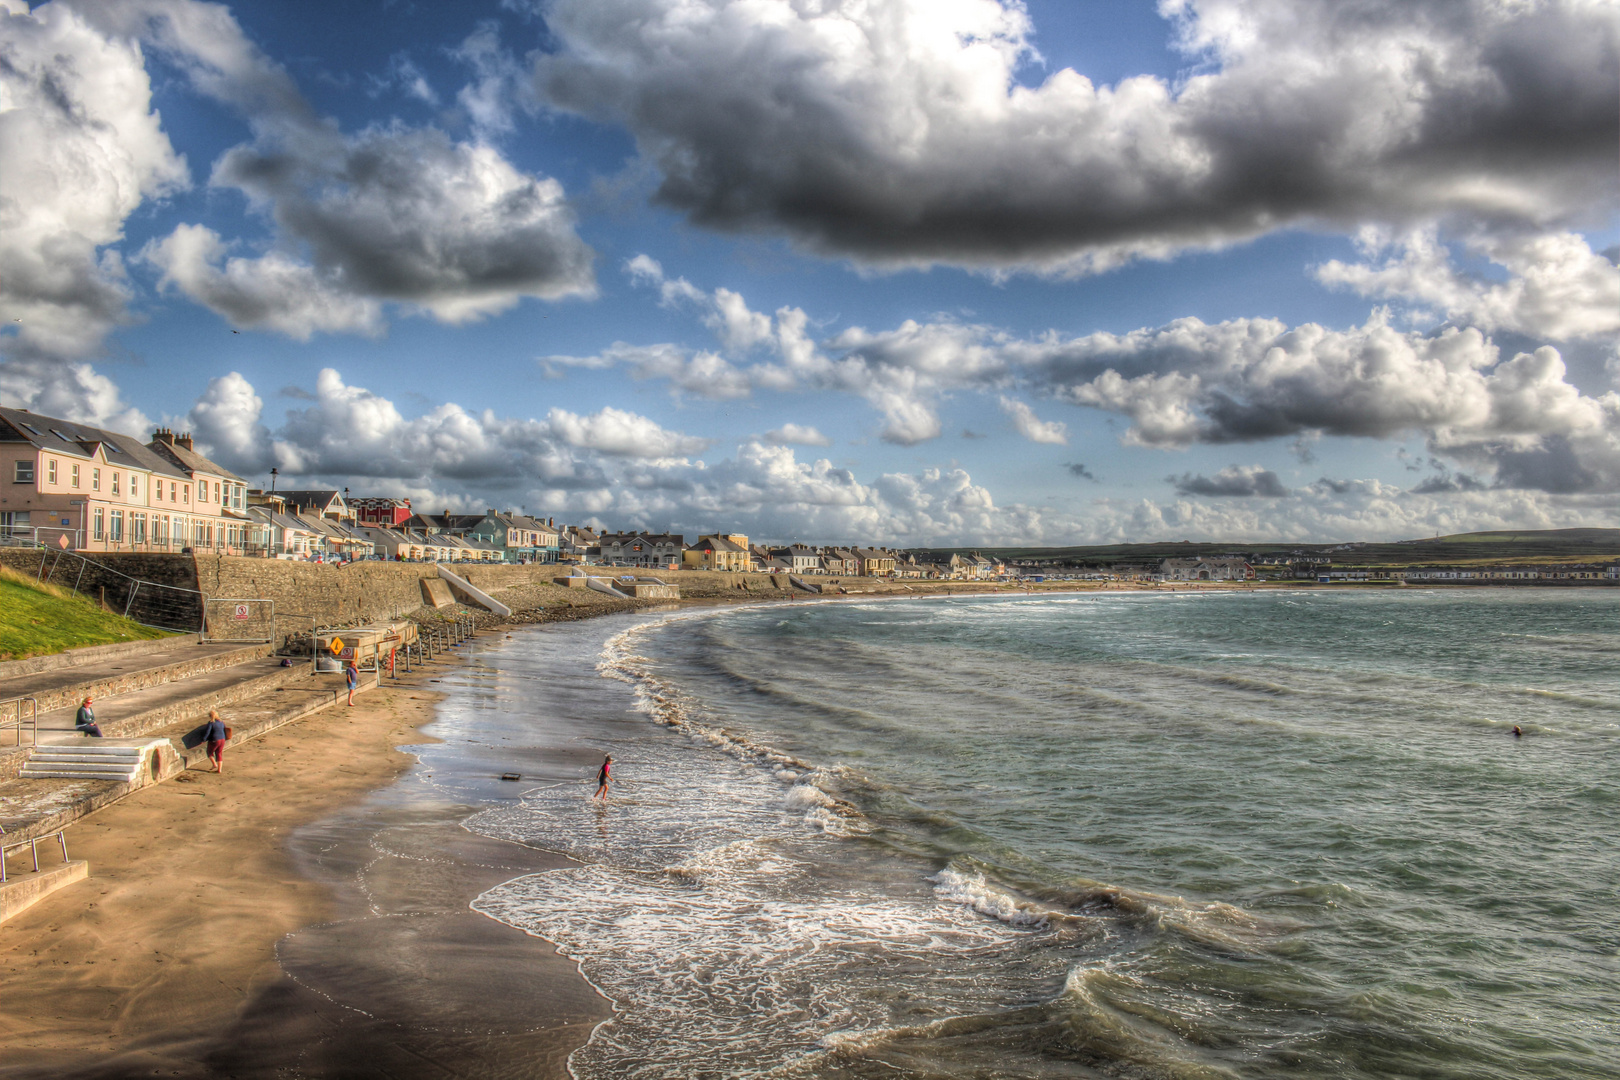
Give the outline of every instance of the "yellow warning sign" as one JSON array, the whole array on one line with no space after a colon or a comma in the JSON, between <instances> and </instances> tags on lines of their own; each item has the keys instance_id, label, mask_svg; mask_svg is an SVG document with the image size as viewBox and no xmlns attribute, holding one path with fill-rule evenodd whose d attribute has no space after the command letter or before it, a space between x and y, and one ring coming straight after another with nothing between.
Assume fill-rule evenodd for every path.
<instances>
[{"instance_id":1,"label":"yellow warning sign","mask_svg":"<svg viewBox=\"0 0 1620 1080\"><path fill-rule=\"evenodd\" d=\"M340 638L333 637L329 645L330 651L335 655L340 654L344 648L343 643Z\"/></svg>"}]
</instances>

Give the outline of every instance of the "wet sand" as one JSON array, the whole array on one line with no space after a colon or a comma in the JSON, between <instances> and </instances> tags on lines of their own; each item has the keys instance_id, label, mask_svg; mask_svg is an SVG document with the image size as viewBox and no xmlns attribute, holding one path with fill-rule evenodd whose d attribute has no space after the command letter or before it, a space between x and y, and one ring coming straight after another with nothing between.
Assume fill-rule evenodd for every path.
<instances>
[{"instance_id":1,"label":"wet sand","mask_svg":"<svg viewBox=\"0 0 1620 1080\"><path fill-rule=\"evenodd\" d=\"M0 927L0 1077L267 1077L566 1076L565 1059L610 1008L548 944L473 913L466 904L482 890L518 874L563 865L561 858L473 836L456 824L473 809L396 782L415 761L396 746L433 741L416 731L435 717L430 681L453 670L436 664L429 674L376 691L227 752L225 775L199 771L137 792L69 829L70 855L90 860L91 876Z\"/></svg>"}]
</instances>

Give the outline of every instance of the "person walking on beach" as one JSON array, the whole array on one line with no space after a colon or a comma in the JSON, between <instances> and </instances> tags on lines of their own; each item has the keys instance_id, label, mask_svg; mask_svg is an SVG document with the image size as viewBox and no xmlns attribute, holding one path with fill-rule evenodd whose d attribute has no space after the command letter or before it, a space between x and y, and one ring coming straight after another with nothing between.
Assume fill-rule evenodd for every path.
<instances>
[{"instance_id":1,"label":"person walking on beach","mask_svg":"<svg viewBox=\"0 0 1620 1080\"><path fill-rule=\"evenodd\" d=\"M612 761L611 755L606 755L598 773L598 787L592 799L599 798L605 803L610 780Z\"/></svg>"},{"instance_id":2,"label":"person walking on beach","mask_svg":"<svg viewBox=\"0 0 1620 1080\"><path fill-rule=\"evenodd\" d=\"M103 738L103 733L95 721L92 706L92 697L85 697L76 713L76 729L82 732L88 737Z\"/></svg>"},{"instance_id":3,"label":"person walking on beach","mask_svg":"<svg viewBox=\"0 0 1620 1080\"><path fill-rule=\"evenodd\" d=\"M358 684L358 671L354 661L350 660L345 664L345 678L347 690L347 705L352 707L354 703L353 696Z\"/></svg>"},{"instance_id":4,"label":"person walking on beach","mask_svg":"<svg viewBox=\"0 0 1620 1080\"><path fill-rule=\"evenodd\" d=\"M207 745L207 755L213 763L213 771L223 774L222 762L223 750L228 737L227 729L223 723L217 710L210 710L209 721L205 728L204 735Z\"/></svg>"}]
</instances>

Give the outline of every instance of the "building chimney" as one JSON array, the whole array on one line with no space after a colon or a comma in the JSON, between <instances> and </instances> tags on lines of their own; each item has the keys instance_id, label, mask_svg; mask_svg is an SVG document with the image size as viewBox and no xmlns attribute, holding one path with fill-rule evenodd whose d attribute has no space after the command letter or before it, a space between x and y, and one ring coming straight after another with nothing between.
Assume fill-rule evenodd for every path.
<instances>
[{"instance_id":1,"label":"building chimney","mask_svg":"<svg viewBox=\"0 0 1620 1080\"><path fill-rule=\"evenodd\" d=\"M191 433L183 433L174 437L173 443L188 451L193 451L193 441Z\"/></svg>"},{"instance_id":2,"label":"building chimney","mask_svg":"<svg viewBox=\"0 0 1620 1080\"><path fill-rule=\"evenodd\" d=\"M152 441L172 445L174 441L174 435L171 429L164 428L160 428L153 431Z\"/></svg>"}]
</instances>

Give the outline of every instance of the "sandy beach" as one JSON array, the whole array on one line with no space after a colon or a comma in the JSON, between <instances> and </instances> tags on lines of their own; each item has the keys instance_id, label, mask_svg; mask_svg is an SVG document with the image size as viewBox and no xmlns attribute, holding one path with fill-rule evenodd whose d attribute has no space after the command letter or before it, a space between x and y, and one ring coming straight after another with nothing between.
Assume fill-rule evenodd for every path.
<instances>
[{"instance_id":1,"label":"sandy beach","mask_svg":"<svg viewBox=\"0 0 1620 1080\"><path fill-rule=\"evenodd\" d=\"M380 689L230 751L223 776L201 770L139 791L69 830L70 854L91 861L92 877L0 927L0 1041L8 1050L0 1077L51 1077L341 1075L440 1076L487 1058L478 1075L499 1075L509 1047L534 1076L537 1061L551 1064L546 1074L566 1075L562 1062L607 1007L547 945L468 911L465 903L485 886L558 860L466 834L455 826L466 808L434 807L342 815L397 779L414 761L396 746L433 741L416 730L431 720L437 695L427 689L430 676ZM445 997L498 998L507 975L507 991L555 993L557 1008L514 1028L498 1003L485 1014L498 1025L460 1025L476 1047L450 1046L426 1015ZM332 977L362 976L341 995L309 988L285 974L277 952L290 946L302 968L333 965ZM323 823L318 867L292 842L299 829ZM375 834L393 827L408 832L392 858L375 850ZM345 956L386 957L390 966L346 965ZM460 1067L442 1067L433 1060L448 1050L459 1056ZM358 865L366 874L364 896L351 871Z\"/></svg>"}]
</instances>

